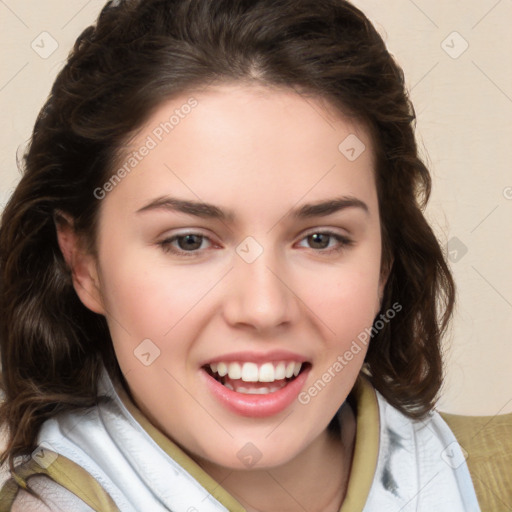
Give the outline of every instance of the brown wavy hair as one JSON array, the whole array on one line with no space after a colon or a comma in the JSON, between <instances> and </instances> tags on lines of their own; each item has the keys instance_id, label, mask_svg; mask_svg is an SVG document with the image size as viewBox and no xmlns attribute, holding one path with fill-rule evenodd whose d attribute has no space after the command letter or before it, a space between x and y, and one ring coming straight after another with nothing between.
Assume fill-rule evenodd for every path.
<instances>
[{"instance_id":1,"label":"brown wavy hair","mask_svg":"<svg viewBox=\"0 0 512 512\"><path fill-rule=\"evenodd\" d=\"M327 99L334 112L353 117L371 130L376 156L375 175L381 219L382 241L382 270L391 268L380 311L386 312L397 302L403 309L372 337L364 365L374 385L389 402L411 418L420 418L433 408L442 380L441 337L447 327L455 301L455 286L440 245L422 213L431 192L431 176L418 154L414 133L415 114L404 85L403 72L366 16L350 3L340 0L127 0L107 3L95 24L85 29L77 40L36 121L29 146L23 158L23 175L2 215L0 234L0 339L4 401L0 407L0 420L8 429L8 445L0 460L12 465L15 456L32 452L41 423L65 410L95 406L98 401L97 381L103 364L113 378L123 382L105 318L87 309L79 300L57 242L55 224L60 210L72 217L76 229L94 255L99 202L92 193L111 177L117 157L130 138L161 102L193 88L226 82L256 82L264 85L291 88L302 94Z\"/></svg>"}]
</instances>

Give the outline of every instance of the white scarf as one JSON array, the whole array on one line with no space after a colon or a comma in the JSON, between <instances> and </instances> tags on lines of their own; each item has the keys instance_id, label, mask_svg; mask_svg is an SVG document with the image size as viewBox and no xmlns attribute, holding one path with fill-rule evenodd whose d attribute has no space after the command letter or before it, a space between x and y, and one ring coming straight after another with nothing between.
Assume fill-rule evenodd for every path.
<instances>
[{"instance_id":1,"label":"white scarf","mask_svg":"<svg viewBox=\"0 0 512 512\"><path fill-rule=\"evenodd\" d=\"M209 494L207 490L157 444L135 419L122 401L105 371L100 386L101 394L111 397L113 401L98 406L84 413L74 412L63 414L44 423L38 438L39 443L77 463L93 476L108 493L122 512L227 512L227 508ZM376 390L380 420L380 441L376 471L366 504L362 512L480 512L472 481L460 447L451 431L437 412L432 413L422 422L412 421L394 408Z\"/></svg>"}]
</instances>

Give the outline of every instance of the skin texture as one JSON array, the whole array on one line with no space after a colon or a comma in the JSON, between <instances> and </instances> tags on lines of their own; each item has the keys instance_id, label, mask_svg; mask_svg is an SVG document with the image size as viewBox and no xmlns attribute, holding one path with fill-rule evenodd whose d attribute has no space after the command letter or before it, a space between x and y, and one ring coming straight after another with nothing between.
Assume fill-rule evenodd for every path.
<instances>
[{"instance_id":1,"label":"skin texture","mask_svg":"<svg viewBox=\"0 0 512 512\"><path fill-rule=\"evenodd\" d=\"M58 227L60 248L73 271L74 287L85 306L106 316L117 356L135 402L151 421L179 445L250 510L296 510L299 504L308 510L339 510L349 473L355 429L354 415L347 403L342 412L342 438L330 437L325 429L352 389L365 357L365 346L307 405L295 401L281 413L265 418L243 417L225 408L207 389L201 366L211 359L242 350L262 354L275 349L291 350L312 364L303 391L313 385L350 346L359 333L370 327L378 310L386 277L380 274L381 239L372 145L368 132L360 124L336 114L320 99L302 97L292 90L241 84L225 84L182 95L162 104L132 140L120 165L151 136L158 144L101 200L97 260L83 251L69 224ZM211 203L234 212L236 221L200 218L162 208L136 213L148 203L164 195ZM290 210L308 203L349 195L366 203L369 212L353 206L328 216L298 220L289 215ZM153 131L193 96L198 104L159 142ZM168 243L185 256L166 251L160 242L188 232L206 236L197 240L194 256L186 256L186 241ZM349 134L355 134L367 148L352 162L337 148ZM147 338L161 351L151 365L144 366L133 352ZM262 254L249 264L235 250L249 236L262 248ZM261 459L249 468L236 455L249 441L260 451ZM333 237L313 241L309 235L327 230L349 238L353 245L343 246Z\"/></svg>"}]
</instances>

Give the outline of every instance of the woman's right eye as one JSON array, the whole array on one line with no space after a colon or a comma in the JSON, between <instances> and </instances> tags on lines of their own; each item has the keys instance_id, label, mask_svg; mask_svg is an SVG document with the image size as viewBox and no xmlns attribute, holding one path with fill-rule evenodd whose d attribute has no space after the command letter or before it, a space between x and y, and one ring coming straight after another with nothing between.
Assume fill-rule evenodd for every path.
<instances>
[{"instance_id":1,"label":"woman's right eye","mask_svg":"<svg viewBox=\"0 0 512 512\"><path fill-rule=\"evenodd\" d=\"M204 235L197 233L185 233L187 234L176 235L160 242L159 244L165 252L187 257L197 256L202 240L209 240L209 238ZM176 249L175 241L179 247Z\"/></svg>"}]
</instances>

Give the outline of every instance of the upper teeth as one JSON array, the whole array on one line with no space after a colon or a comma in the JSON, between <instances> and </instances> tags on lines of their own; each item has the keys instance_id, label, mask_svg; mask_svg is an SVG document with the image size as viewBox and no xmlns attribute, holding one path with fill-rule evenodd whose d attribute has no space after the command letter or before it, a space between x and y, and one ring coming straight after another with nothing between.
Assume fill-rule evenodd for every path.
<instances>
[{"instance_id":1,"label":"upper teeth","mask_svg":"<svg viewBox=\"0 0 512 512\"><path fill-rule=\"evenodd\" d=\"M272 382L286 378L290 378L298 375L303 364L299 362L282 362L276 363L268 362L259 366L255 363L249 362L242 363L234 362L230 363L220 362L218 363L213 363L209 365L213 373L217 373L221 377L228 375L230 379L240 379L246 382Z\"/></svg>"}]
</instances>

